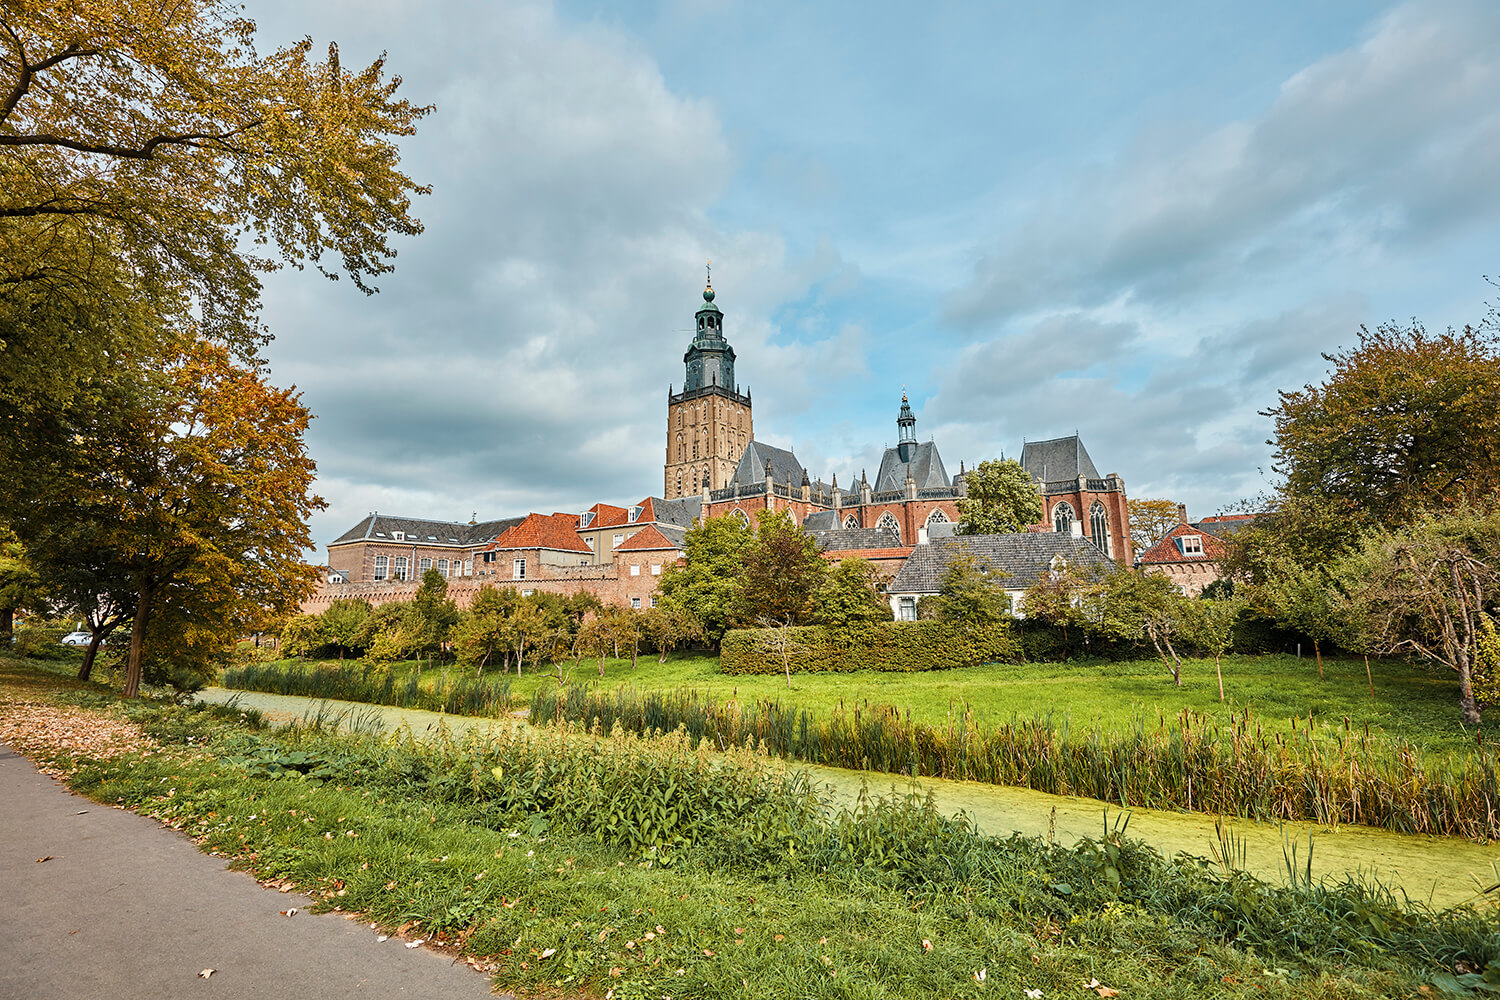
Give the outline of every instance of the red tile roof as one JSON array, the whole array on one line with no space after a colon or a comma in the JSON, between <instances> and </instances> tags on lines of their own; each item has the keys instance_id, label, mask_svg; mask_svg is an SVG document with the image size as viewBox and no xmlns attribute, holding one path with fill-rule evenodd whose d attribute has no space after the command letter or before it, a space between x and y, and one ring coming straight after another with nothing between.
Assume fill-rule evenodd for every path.
<instances>
[{"instance_id":1,"label":"red tile roof","mask_svg":"<svg viewBox=\"0 0 1500 1000\"><path fill-rule=\"evenodd\" d=\"M532 513L520 522L503 533L487 548L492 551L539 549L546 549L587 553L592 552L577 534L577 515L568 513L556 513L549 515Z\"/></svg>"},{"instance_id":2,"label":"red tile roof","mask_svg":"<svg viewBox=\"0 0 1500 1000\"><path fill-rule=\"evenodd\" d=\"M636 551L675 550L679 547L670 541L662 532L653 526L647 525L635 533L617 548L616 551Z\"/></svg>"},{"instance_id":3,"label":"red tile roof","mask_svg":"<svg viewBox=\"0 0 1500 1000\"><path fill-rule=\"evenodd\" d=\"M1223 557L1228 552L1224 541L1205 531L1196 525L1179 523L1162 538L1138 557L1138 562L1145 564L1154 564L1192 562L1210 562ZM1198 535L1202 540L1202 553L1190 555L1184 553L1177 541L1181 536Z\"/></svg>"}]
</instances>

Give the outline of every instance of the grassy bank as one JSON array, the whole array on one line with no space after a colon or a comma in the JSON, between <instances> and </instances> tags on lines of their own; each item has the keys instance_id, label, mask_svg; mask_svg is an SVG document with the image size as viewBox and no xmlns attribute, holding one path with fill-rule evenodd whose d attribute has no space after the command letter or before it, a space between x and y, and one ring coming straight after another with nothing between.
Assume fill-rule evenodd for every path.
<instances>
[{"instance_id":1,"label":"grassy bank","mask_svg":"<svg viewBox=\"0 0 1500 1000\"><path fill-rule=\"evenodd\" d=\"M717 701L755 702L771 699L826 716L839 709L893 705L919 722L937 726L965 714L977 725L1005 723L1016 717L1048 717L1054 725L1127 736L1144 719L1173 719L1183 710L1225 722L1249 709L1266 729L1287 734L1307 728L1350 729L1409 741L1427 751L1466 754L1476 743L1476 734L1459 723L1456 686L1449 678L1394 659L1372 661L1375 695L1371 697L1363 661L1325 659L1325 679L1320 681L1314 661L1289 656L1227 657L1223 664L1227 702L1220 704L1213 661L1185 661L1183 687L1174 687L1158 661L1001 665L912 674L865 673L794 676L790 691L781 677L727 676L719 672L717 658L695 655L672 656L664 665L644 656L633 670L629 660L606 660L602 678L593 660L570 674L568 687L591 686L608 691L625 684L642 693L693 690ZM283 661L259 666L254 675L225 674L225 686L317 697L347 697L333 693L338 683L363 684L361 676L379 677L386 668L368 668L356 661L309 664ZM414 661L389 667L402 689L418 671L422 690L473 679L473 673L450 665L424 669ZM527 671L520 675L483 675L496 685L508 679L510 696L517 707L529 704L534 693L558 688L557 673ZM296 684L278 675L301 671Z\"/></svg>"},{"instance_id":2,"label":"grassy bank","mask_svg":"<svg viewBox=\"0 0 1500 1000\"><path fill-rule=\"evenodd\" d=\"M888 997L1081 996L1164 997L1389 997L1459 982L1500 959L1500 924L1492 911L1431 912L1357 885L1273 887L1189 860L1168 861L1102 826L1100 838L1064 848L1022 838L990 839L910 799L866 803L854 811L826 818L803 786L747 752L709 758L677 739L594 741L559 732L469 741L380 740L310 727L270 733L237 716L142 705L120 706L100 694L73 692L70 726L28 730L36 705L52 699L10 663L0 660L0 710L10 738L92 797L159 817L269 880L311 892L326 907L361 913L384 928L449 947L492 967L499 985L528 994L630 997ZM132 718L145 736L129 749L106 751L96 742L68 743L92 719L115 723Z\"/></svg>"},{"instance_id":3,"label":"grassy bank","mask_svg":"<svg viewBox=\"0 0 1500 1000\"><path fill-rule=\"evenodd\" d=\"M932 726L891 708L837 710L825 716L773 700L717 702L693 692L601 692L572 688L536 692L530 711L531 723L572 724L595 730L649 734L681 730L691 741L712 747L763 746L774 755L815 764L1024 787L1053 794L1090 797L1122 805L1228 814L1264 821L1289 820L1370 825L1403 833L1455 835L1483 841L1500 837L1500 753L1489 743L1460 758L1425 755L1415 744L1349 731L1272 733L1248 713L1224 721L1183 710L1177 717L1140 720L1125 734L1060 725L1032 716L984 726L963 715Z\"/></svg>"}]
</instances>

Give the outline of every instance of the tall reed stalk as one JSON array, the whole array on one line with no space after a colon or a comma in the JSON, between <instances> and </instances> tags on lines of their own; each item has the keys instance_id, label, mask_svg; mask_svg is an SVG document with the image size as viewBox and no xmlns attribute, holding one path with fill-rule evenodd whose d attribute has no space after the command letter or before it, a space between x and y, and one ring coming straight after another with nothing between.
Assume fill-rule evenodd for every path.
<instances>
[{"instance_id":1,"label":"tall reed stalk","mask_svg":"<svg viewBox=\"0 0 1500 1000\"><path fill-rule=\"evenodd\" d=\"M1479 747L1459 762L1442 756L1430 760L1411 742L1349 733L1271 732L1247 712L1225 720L1186 710L1153 726L1142 719L1125 736L1100 731L1072 732L1046 718L1016 718L998 725L978 727L966 707L939 726L918 722L890 706L842 708L825 717L771 700L718 703L695 691L641 693L625 688L609 693L574 687L536 691L530 707L533 724L567 722L640 734L684 730L692 740L720 748L760 746L783 758L841 767L1025 787L1055 794L1086 796L1126 806L1192 810L1268 821L1289 820L1368 825L1406 833L1458 835L1481 840L1500 837L1500 779L1494 747Z\"/></svg>"},{"instance_id":2,"label":"tall reed stalk","mask_svg":"<svg viewBox=\"0 0 1500 1000\"><path fill-rule=\"evenodd\" d=\"M253 663L224 670L219 681L226 688L319 698L353 701L461 715L497 717L505 713L509 706L510 678L486 679L440 675L430 686L422 683L419 669L400 675L388 668L370 667L355 662L338 665L293 664L288 666Z\"/></svg>"}]
</instances>

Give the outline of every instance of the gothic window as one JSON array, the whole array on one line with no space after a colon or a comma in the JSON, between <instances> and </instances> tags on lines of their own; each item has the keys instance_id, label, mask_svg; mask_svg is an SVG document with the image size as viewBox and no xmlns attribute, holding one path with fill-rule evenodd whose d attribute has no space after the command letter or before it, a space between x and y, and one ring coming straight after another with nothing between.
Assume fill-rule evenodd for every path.
<instances>
[{"instance_id":1,"label":"gothic window","mask_svg":"<svg viewBox=\"0 0 1500 1000\"><path fill-rule=\"evenodd\" d=\"M880 529L884 529L894 533L898 541L900 540L900 528L897 521L891 513L887 510L880 518L877 523L876 527Z\"/></svg>"},{"instance_id":2,"label":"gothic window","mask_svg":"<svg viewBox=\"0 0 1500 1000\"><path fill-rule=\"evenodd\" d=\"M1096 501L1092 505L1090 511L1090 536L1095 545L1108 555L1112 554L1107 512L1102 504Z\"/></svg>"},{"instance_id":3,"label":"gothic window","mask_svg":"<svg viewBox=\"0 0 1500 1000\"><path fill-rule=\"evenodd\" d=\"M695 439L693 447L693 457L695 460L699 457L698 452L699 448L698 443Z\"/></svg>"},{"instance_id":4,"label":"gothic window","mask_svg":"<svg viewBox=\"0 0 1500 1000\"><path fill-rule=\"evenodd\" d=\"M854 514L850 514L845 518L843 527L847 529L857 529L859 526L859 522L857 518Z\"/></svg>"},{"instance_id":5,"label":"gothic window","mask_svg":"<svg viewBox=\"0 0 1500 1000\"><path fill-rule=\"evenodd\" d=\"M930 525L940 523L946 523L950 520L941 509L934 508L926 520L926 524Z\"/></svg>"},{"instance_id":6,"label":"gothic window","mask_svg":"<svg viewBox=\"0 0 1500 1000\"><path fill-rule=\"evenodd\" d=\"M1052 514L1055 531L1059 533L1070 534L1072 525L1075 520L1075 514L1071 505L1066 502L1059 502L1053 507Z\"/></svg>"},{"instance_id":7,"label":"gothic window","mask_svg":"<svg viewBox=\"0 0 1500 1000\"><path fill-rule=\"evenodd\" d=\"M732 511L732 516L736 517L742 524L748 527L749 525L749 519L747 514L741 509L737 508Z\"/></svg>"}]
</instances>

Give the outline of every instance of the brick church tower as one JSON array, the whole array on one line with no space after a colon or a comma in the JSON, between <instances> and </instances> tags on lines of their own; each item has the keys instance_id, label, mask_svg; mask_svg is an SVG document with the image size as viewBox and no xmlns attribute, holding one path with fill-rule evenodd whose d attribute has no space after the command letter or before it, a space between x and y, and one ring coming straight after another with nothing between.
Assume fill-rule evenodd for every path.
<instances>
[{"instance_id":1,"label":"brick church tower","mask_svg":"<svg viewBox=\"0 0 1500 1000\"><path fill-rule=\"evenodd\" d=\"M723 315L715 304L710 275L696 319L696 333L684 356L686 379L682 392L673 394L669 385L663 497L671 499L700 494L706 485L711 489L723 488L731 482L737 464L747 444L753 439L750 393L740 393L735 378L735 352L723 335Z\"/></svg>"}]
</instances>

